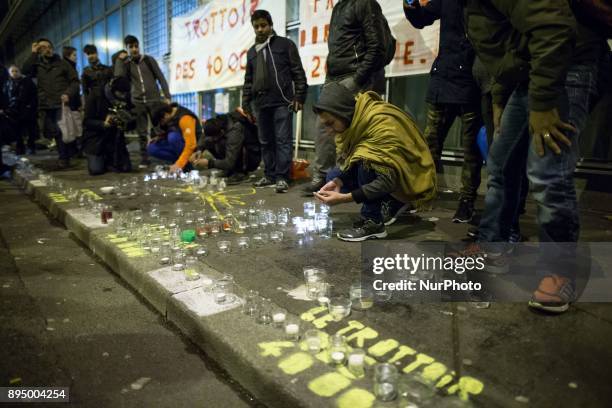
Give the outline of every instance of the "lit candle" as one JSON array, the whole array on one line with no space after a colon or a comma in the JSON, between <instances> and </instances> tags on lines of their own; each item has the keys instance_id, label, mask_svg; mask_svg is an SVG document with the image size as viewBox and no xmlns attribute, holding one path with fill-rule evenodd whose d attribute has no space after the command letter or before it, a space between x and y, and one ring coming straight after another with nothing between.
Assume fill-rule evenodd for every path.
<instances>
[{"instance_id":1,"label":"lit candle","mask_svg":"<svg viewBox=\"0 0 612 408\"><path fill-rule=\"evenodd\" d=\"M299 332L299 325L294 323L290 323L292 324L288 324L285 328L285 331L287 335L297 335Z\"/></svg>"},{"instance_id":2,"label":"lit candle","mask_svg":"<svg viewBox=\"0 0 612 408\"><path fill-rule=\"evenodd\" d=\"M321 346L321 342L319 338L317 337L310 337L306 340L309 351L313 352L317 352L320 350Z\"/></svg>"},{"instance_id":3,"label":"lit candle","mask_svg":"<svg viewBox=\"0 0 612 408\"><path fill-rule=\"evenodd\" d=\"M215 296L216 303L218 303L220 304L225 302L227 298L227 297L226 293L220 292L222 293L217 293Z\"/></svg>"},{"instance_id":4,"label":"lit candle","mask_svg":"<svg viewBox=\"0 0 612 408\"><path fill-rule=\"evenodd\" d=\"M337 364L341 364L344 360L345 356L345 353L341 351L335 351L331 353L331 358L333 362Z\"/></svg>"},{"instance_id":5,"label":"lit candle","mask_svg":"<svg viewBox=\"0 0 612 408\"><path fill-rule=\"evenodd\" d=\"M350 354L348 358L348 363L349 367L351 367L358 368L363 366L364 362L364 355L360 354Z\"/></svg>"},{"instance_id":6,"label":"lit candle","mask_svg":"<svg viewBox=\"0 0 612 408\"><path fill-rule=\"evenodd\" d=\"M278 312L273 315L273 322L277 324L283 323L284 322L286 318L286 314L282 312Z\"/></svg>"},{"instance_id":7,"label":"lit candle","mask_svg":"<svg viewBox=\"0 0 612 408\"><path fill-rule=\"evenodd\" d=\"M174 264L172 268L175 271L180 271L184 269L184 265L181 263L176 263L178 264Z\"/></svg>"},{"instance_id":8,"label":"lit candle","mask_svg":"<svg viewBox=\"0 0 612 408\"><path fill-rule=\"evenodd\" d=\"M162 257L160 260L160 264L165 265L169 264L170 260L170 258L168 257Z\"/></svg>"}]
</instances>

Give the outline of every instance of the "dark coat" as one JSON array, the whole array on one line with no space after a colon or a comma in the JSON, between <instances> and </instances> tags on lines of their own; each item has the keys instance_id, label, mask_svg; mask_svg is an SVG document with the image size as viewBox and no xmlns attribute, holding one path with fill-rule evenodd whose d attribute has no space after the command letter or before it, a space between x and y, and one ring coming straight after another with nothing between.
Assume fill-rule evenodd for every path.
<instances>
[{"instance_id":1,"label":"dark coat","mask_svg":"<svg viewBox=\"0 0 612 408\"><path fill-rule=\"evenodd\" d=\"M71 65L62 58L55 54L48 60L33 52L32 55L25 61L22 71L24 74L37 79L38 99L38 105L39 109L54 109L61 108L61 95L65 94L71 98L78 98L79 92L79 81L77 72Z\"/></svg>"},{"instance_id":2,"label":"dark coat","mask_svg":"<svg viewBox=\"0 0 612 408\"><path fill-rule=\"evenodd\" d=\"M460 104L479 103L479 90L472 76L472 68L475 56L475 52L467 37L464 23L462 2L457 0L431 0L425 7L421 7L418 1L414 1L415 8L404 7L405 15L415 28L421 29L432 24L440 18L440 34L439 53L432 66L430 73L430 82L426 100L431 103L443 103Z\"/></svg>"},{"instance_id":3,"label":"dark coat","mask_svg":"<svg viewBox=\"0 0 612 408\"><path fill-rule=\"evenodd\" d=\"M374 73L384 68L386 51L384 28L384 16L381 8L376 0L342 0L335 5L332 12L328 42L327 73L330 78L336 78L352 74L358 85L364 85Z\"/></svg>"},{"instance_id":4,"label":"dark coat","mask_svg":"<svg viewBox=\"0 0 612 408\"><path fill-rule=\"evenodd\" d=\"M86 97L93 91L102 92L105 85L113 78L113 71L111 67L100 63L88 66L84 68L81 78L82 87L84 96Z\"/></svg>"},{"instance_id":5,"label":"dark coat","mask_svg":"<svg viewBox=\"0 0 612 408\"><path fill-rule=\"evenodd\" d=\"M289 38L274 36L270 41L269 49L264 50L268 56L271 48L274 63L267 57L267 65L270 88L267 92L256 94L252 91L255 75L257 54L255 45L250 48L247 53L247 61L242 101L242 108L251 111L251 103L254 103L256 109L286 105L296 100L304 104L308 87L306 77L296 45Z\"/></svg>"},{"instance_id":6,"label":"dark coat","mask_svg":"<svg viewBox=\"0 0 612 408\"><path fill-rule=\"evenodd\" d=\"M36 120L37 94L36 87L33 82L29 77L22 76L21 78L16 80L11 78L5 84L4 90L8 103L6 110L7 115L14 121L18 122L26 120Z\"/></svg>"}]
</instances>

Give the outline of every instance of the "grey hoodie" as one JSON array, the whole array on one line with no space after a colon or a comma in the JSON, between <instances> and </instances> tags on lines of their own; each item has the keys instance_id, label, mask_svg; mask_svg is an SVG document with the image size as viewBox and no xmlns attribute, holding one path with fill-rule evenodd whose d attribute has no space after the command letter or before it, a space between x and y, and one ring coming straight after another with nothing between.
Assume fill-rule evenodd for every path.
<instances>
[{"instance_id":1,"label":"grey hoodie","mask_svg":"<svg viewBox=\"0 0 612 408\"><path fill-rule=\"evenodd\" d=\"M115 64L114 71L115 76L120 77L122 76L127 77L129 72L129 79L131 83L131 97L133 103L139 103L160 102L161 98L160 91L157 83L158 81L164 95L168 100L171 97L168 84L155 59L147 55L141 55L137 62L130 57L123 61L118 59Z\"/></svg>"}]
</instances>

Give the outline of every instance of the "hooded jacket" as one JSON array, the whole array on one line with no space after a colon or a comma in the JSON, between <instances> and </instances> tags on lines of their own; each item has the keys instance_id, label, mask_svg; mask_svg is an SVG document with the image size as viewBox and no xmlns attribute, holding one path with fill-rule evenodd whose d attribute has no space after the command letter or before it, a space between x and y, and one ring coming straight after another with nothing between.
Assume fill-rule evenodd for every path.
<instances>
[{"instance_id":1,"label":"hooded jacket","mask_svg":"<svg viewBox=\"0 0 612 408\"><path fill-rule=\"evenodd\" d=\"M36 118L37 94L36 87L32 80L29 77L23 76L18 79L9 78L4 87L4 94L8 101L6 109L7 114L13 121L35 120Z\"/></svg>"},{"instance_id":2,"label":"hooded jacket","mask_svg":"<svg viewBox=\"0 0 612 408\"><path fill-rule=\"evenodd\" d=\"M161 102L161 95L158 86L158 81L165 98L170 99L171 95L169 89L168 84L157 62L153 57L146 55L141 55L137 60L130 57L123 61L118 59L115 64L114 71L115 76L120 77L126 77L130 80L131 86L131 95L133 103L138 103Z\"/></svg>"},{"instance_id":3,"label":"hooded jacket","mask_svg":"<svg viewBox=\"0 0 612 408\"><path fill-rule=\"evenodd\" d=\"M350 168L360 162L376 172L378 178L352 192L353 199L357 202L361 202L388 194L403 202L409 202L422 209L429 207L436 194L436 174L433 159L423 136L412 118L398 107L384 101L374 92L361 93L354 99L351 92L341 85L333 83L325 87L315 107L315 112L327 111L346 120L351 124L344 132L335 136L336 152L342 173L340 178L344 180L348 178Z\"/></svg>"},{"instance_id":4,"label":"hooded jacket","mask_svg":"<svg viewBox=\"0 0 612 408\"><path fill-rule=\"evenodd\" d=\"M24 74L33 78L37 78L38 104L38 109L56 109L61 108L61 95L65 94L72 98L78 98L79 92L79 81L77 72L72 66L57 54L48 59L38 55L37 53L33 53L24 63L22 71Z\"/></svg>"}]
</instances>

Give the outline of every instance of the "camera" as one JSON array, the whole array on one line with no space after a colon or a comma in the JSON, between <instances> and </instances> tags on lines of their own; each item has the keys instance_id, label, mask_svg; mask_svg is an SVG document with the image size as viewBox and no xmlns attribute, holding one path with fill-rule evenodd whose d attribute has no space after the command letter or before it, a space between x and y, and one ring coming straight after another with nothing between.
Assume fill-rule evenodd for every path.
<instances>
[{"instance_id":1,"label":"camera","mask_svg":"<svg viewBox=\"0 0 612 408\"><path fill-rule=\"evenodd\" d=\"M128 108L127 103L123 102L115 101L109 109L109 113L111 116L111 123L119 129L123 131L127 130L128 124L132 121L132 116Z\"/></svg>"}]
</instances>

